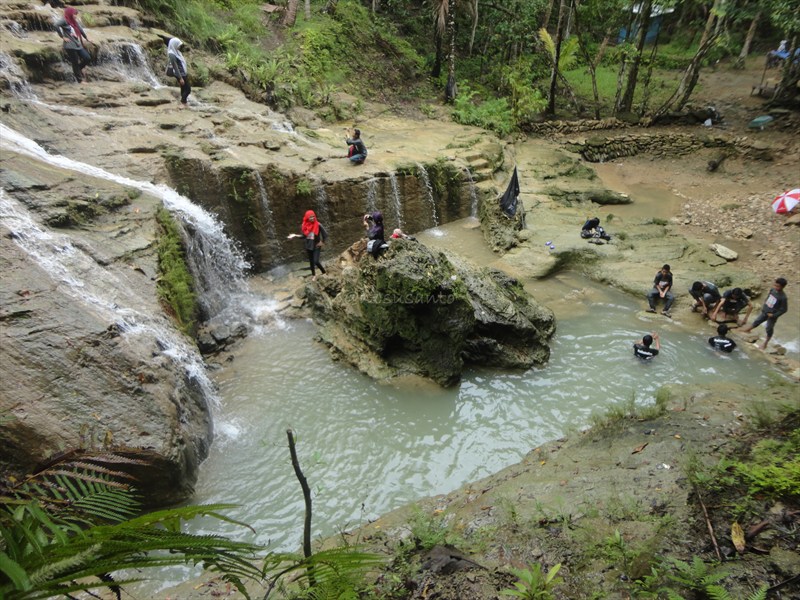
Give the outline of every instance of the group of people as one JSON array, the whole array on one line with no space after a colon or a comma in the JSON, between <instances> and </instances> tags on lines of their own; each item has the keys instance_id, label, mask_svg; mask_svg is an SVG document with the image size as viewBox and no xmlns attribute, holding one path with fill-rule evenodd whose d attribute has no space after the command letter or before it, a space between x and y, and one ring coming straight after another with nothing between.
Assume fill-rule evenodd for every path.
<instances>
[{"instance_id":1,"label":"group of people","mask_svg":"<svg viewBox=\"0 0 800 600\"><path fill-rule=\"evenodd\" d=\"M85 83L87 79L84 70L91 63L92 57L85 43L91 43L85 31L79 21L77 9L68 5L64 10L63 17L55 23L55 29L63 43L63 49L71 65L74 77L79 84ZM183 42L176 37L164 38L167 45L167 65L166 74L175 78L180 88L180 107L186 107L188 103L188 97L191 91L188 74L188 65L180 50Z\"/></svg>"},{"instance_id":2,"label":"group of people","mask_svg":"<svg viewBox=\"0 0 800 600\"><path fill-rule=\"evenodd\" d=\"M765 323L766 337L760 348L765 350L774 333L775 322L788 310L788 302L784 289L787 284L786 278L779 277L775 281L766 298L759 315L750 325L745 326L753 308L752 303L741 288L733 288L721 294L717 286L709 281L694 281L688 292L694 300L692 312L698 311L711 321L718 322L717 335L708 339L709 345L720 351L731 352L736 348L736 343L727 336L729 329L727 323L732 322L745 327L741 330L746 333ZM675 299L672 292L673 278L670 265L666 264L655 275L652 289L648 294L648 312L656 313L656 302L661 298L665 302L662 314L670 318L670 309ZM659 353L660 345L658 335L654 333L646 336L634 344L634 355L643 359L651 359ZM745 311L744 317L740 314Z\"/></svg>"},{"instance_id":3,"label":"group of people","mask_svg":"<svg viewBox=\"0 0 800 600\"><path fill-rule=\"evenodd\" d=\"M303 239L311 273L312 280L316 281L316 271L318 268L323 275L326 271L320 261L321 250L328 238L327 230L319 223L314 210L307 210L301 224L301 234L293 233L288 235L288 239ZM368 253L377 258L384 249L389 248L385 238L384 219L380 210L363 215L362 223L365 228L367 236L367 242L366 249ZM407 239L414 240L415 238L406 234L401 229L395 228L391 235L391 239Z\"/></svg>"}]
</instances>

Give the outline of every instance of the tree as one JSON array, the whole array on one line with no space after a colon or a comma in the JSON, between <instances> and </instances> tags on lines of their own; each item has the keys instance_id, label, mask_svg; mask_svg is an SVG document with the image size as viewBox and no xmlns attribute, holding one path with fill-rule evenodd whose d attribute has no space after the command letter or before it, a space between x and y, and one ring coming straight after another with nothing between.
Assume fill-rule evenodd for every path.
<instances>
[{"instance_id":1,"label":"tree","mask_svg":"<svg viewBox=\"0 0 800 600\"><path fill-rule=\"evenodd\" d=\"M625 91L621 98L617 109L617 113L623 113L631 111L638 78L638 74L648 30L649 30L653 5L653 0L645 0L638 6L638 14L636 19L637 39L634 53L630 64Z\"/></svg>"},{"instance_id":2,"label":"tree","mask_svg":"<svg viewBox=\"0 0 800 600\"><path fill-rule=\"evenodd\" d=\"M283 21L284 26L288 27L292 27L295 25L299 2L299 0L288 0L287 6Z\"/></svg>"}]
</instances>

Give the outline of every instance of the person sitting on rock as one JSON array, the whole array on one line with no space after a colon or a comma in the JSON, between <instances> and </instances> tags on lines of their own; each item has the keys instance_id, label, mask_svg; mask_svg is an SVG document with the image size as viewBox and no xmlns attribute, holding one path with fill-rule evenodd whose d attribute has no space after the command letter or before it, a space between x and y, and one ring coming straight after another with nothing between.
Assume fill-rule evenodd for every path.
<instances>
[{"instance_id":1,"label":"person sitting on rock","mask_svg":"<svg viewBox=\"0 0 800 600\"><path fill-rule=\"evenodd\" d=\"M365 162L367 155L367 150L365 145L361 139L361 132L359 128L354 128L351 135L348 130L348 135L345 140L349 147L347 156L352 164L362 164Z\"/></svg>"},{"instance_id":2,"label":"person sitting on rock","mask_svg":"<svg viewBox=\"0 0 800 600\"><path fill-rule=\"evenodd\" d=\"M643 360L650 360L654 357L659 354L660 348L660 341L658 333L654 332L650 335L646 335L639 341L633 344L634 356Z\"/></svg>"},{"instance_id":3,"label":"person sitting on rock","mask_svg":"<svg viewBox=\"0 0 800 600\"><path fill-rule=\"evenodd\" d=\"M673 283L673 277L671 271L670 265L666 264L656 273L651 291L648 295L648 299L649 307L646 312L656 313L655 302L657 298L661 298L665 299L665 305L662 314L668 317L671 317L669 310L674 301L674 296L671 291Z\"/></svg>"},{"instance_id":4,"label":"person sitting on rock","mask_svg":"<svg viewBox=\"0 0 800 600\"><path fill-rule=\"evenodd\" d=\"M698 308L703 316L708 317L711 310L720 300L720 294L716 285L710 282L704 281L695 281L689 291L690 294L695 301L692 307L692 312L696 312Z\"/></svg>"},{"instance_id":5,"label":"person sitting on rock","mask_svg":"<svg viewBox=\"0 0 800 600\"><path fill-rule=\"evenodd\" d=\"M393 239L402 239L415 240L416 238L412 236L406 234L399 228L395 228L393 232L390 237Z\"/></svg>"},{"instance_id":6,"label":"person sitting on rock","mask_svg":"<svg viewBox=\"0 0 800 600\"><path fill-rule=\"evenodd\" d=\"M711 316L711 319L718 322L727 322L732 321L741 327L746 323L753 308L753 304L741 288L736 287L723 293L721 299L717 304ZM744 317L740 318L739 313L746 308L747 309Z\"/></svg>"},{"instance_id":7,"label":"person sitting on rock","mask_svg":"<svg viewBox=\"0 0 800 600\"><path fill-rule=\"evenodd\" d=\"M730 353L736 348L736 343L727 336L728 330L728 326L722 322L717 329L717 335L709 338L708 343L715 349L723 352Z\"/></svg>"},{"instance_id":8,"label":"person sitting on rock","mask_svg":"<svg viewBox=\"0 0 800 600\"><path fill-rule=\"evenodd\" d=\"M367 230L367 235L368 239L367 246L367 250L373 257L377 258L382 250L389 247L385 242L385 234L384 229L383 216L380 211L376 211L370 214L365 214L363 218L363 224Z\"/></svg>"},{"instance_id":9,"label":"person sitting on rock","mask_svg":"<svg viewBox=\"0 0 800 600\"><path fill-rule=\"evenodd\" d=\"M602 226L600 226L600 219L595 216L595 217L588 219L581 228L581 237L585 239L600 239L610 241L611 237L607 234Z\"/></svg>"}]
</instances>

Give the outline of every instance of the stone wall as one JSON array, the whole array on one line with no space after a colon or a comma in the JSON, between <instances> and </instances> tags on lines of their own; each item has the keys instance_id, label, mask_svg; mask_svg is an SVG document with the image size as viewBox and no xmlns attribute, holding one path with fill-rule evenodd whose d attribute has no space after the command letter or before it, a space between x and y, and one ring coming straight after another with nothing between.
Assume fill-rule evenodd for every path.
<instances>
[{"instance_id":1,"label":"stone wall","mask_svg":"<svg viewBox=\"0 0 800 600\"><path fill-rule=\"evenodd\" d=\"M720 135L700 135L688 133L661 132L651 133L632 133L615 136L595 136L580 140L572 140L566 144L568 149L579 153L588 162L601 162L625 156L632 156L645 153L660 157L686 155L705 148L716 148L757 160L772 160L772 149L765 144L742 137L732 137Z\"/></svg>"}]
</instances>

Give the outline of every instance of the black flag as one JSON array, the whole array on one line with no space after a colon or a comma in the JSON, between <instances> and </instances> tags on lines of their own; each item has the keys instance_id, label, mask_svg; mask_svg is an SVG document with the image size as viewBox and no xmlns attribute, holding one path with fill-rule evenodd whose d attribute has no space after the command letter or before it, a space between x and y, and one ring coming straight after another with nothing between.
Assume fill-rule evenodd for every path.
<instances>
[{"instance_id":1,"label":"black flag","mask_svg":"<svg viewBox=\"0 0 800 600\"><path fill-rule=\"evenodd\" d=\"M515 167L511 180L505 192L500 200L500 207L507 216L514 217L517 210L518 198L520 191L517 172L517 168Z\"/></svg>"}]
</instances>

